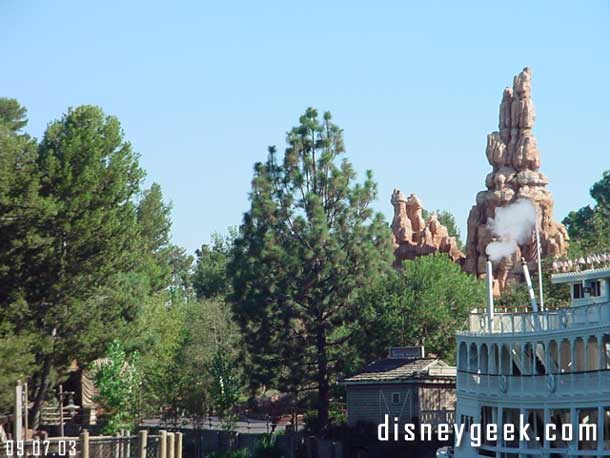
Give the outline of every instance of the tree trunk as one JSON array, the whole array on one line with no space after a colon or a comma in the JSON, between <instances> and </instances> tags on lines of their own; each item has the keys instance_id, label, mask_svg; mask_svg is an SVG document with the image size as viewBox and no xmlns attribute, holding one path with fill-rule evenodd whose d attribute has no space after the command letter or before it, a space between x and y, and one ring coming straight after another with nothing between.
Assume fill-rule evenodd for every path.
<instances>
[{"instance_id":1,"label":"tree trunk","mask_svg":"<svg viewBox=\"0 0 610 458\"><path fill-rule=\"evenodd\" d=\"M42 371L40 375L40 384L35 397L29 417L29 424L31 429L38 429L40 424L41 411L50 385L50 378L52 362L52 355L45 355L42 368Z\"/></svg>"},{"instance_id":2,"label":"tree trunk","mask_svg":"<svg viewBox=\"0 0 610 458\"><path fill-rule=\"evenodd\" d=\"M328 378L328 370L326 340L324 325L322 324L318 327L317 338L318 364L318 429L320 434L325 435L328 433L329 425L329 400L330 392Z\"/></svg>"}]
</instances>

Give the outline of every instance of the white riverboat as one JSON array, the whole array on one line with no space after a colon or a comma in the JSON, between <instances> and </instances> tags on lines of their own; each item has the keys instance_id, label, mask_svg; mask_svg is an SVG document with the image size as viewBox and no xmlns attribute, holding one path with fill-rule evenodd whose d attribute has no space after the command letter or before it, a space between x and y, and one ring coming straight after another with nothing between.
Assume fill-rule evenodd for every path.
<instances>
[{"instance_id":1,"label":"white riverboat","mask_svg":"<svg viewBox=\"0 0 610 458\"><path fill-rule=\"evenodd\" d=\"M488 310L475 310L470 317L468 329L457 334L457 423L465 425L466 432L455 452L457 458L476 457L515 458L534 457L571 457L610 456L610 278L609 255L594 258L598 265L578 265L579 269L552 274L552 283L570 284L571 306L552 310L539 309L525 267L532 300L531 309L518 313L498 312L494 308L491 290L491 263L488 267ZM507 425L515 425L518 431L520 421L527 425L528 439L517 434L507 441L502 437ZM481 425L481 445L468 433L471 425ZM496 424L500 433L490 439L485 432L494 430ZM558 270L568 270L559 265Z\"/></svg>"}]
</instances>

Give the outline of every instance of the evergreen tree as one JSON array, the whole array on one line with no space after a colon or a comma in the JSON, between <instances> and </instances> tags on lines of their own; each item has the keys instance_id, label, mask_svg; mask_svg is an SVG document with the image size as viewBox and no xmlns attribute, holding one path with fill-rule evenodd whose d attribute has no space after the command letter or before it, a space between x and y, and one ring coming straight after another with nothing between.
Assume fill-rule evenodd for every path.
<instances>
[{"instance_id":1,"label":"evergreen tree","mask_svg":"<svg viewBox=\"0 0 610 458\"><path fill-rule=\"evenodd\" d=\"M171 206L164 203L160 185L153 183L149 189L145 190L137 208L137 220L139 228L139 238L144 256L142 260L143 268L150 283L151 293L159 292L168 287L171 281L170 250L170 241L171 221L170 216Z\"/></svg>"},{"instance_id":2,"label":"evergreen tree","mask_svg":"<svg viewBox=\"0 0 610 458\"><path fill-rule=\"evenodd\" d=\"M0 123L9 130L16 133L22 130L27 124L27 111L25 107L21 106L16 99L4 98L0 98Z\"/></svg>"},{"instance_id":3,"label":"evergreen tree","mask_svg":"<svg viewBox=\"0 0 610 458\"><path fill-rule=\"evenodd\" d=\"M594 206L588 205L576 211L571 211L562 223L566 225L571 240L570 251L573 255L583 255L599 252L610 251L610 170L604 172L602 178L591 187L590 194L595 202Z\"/></svg>"},{"instance_id":4,"label":"evergreen tree","mask_svg":"<svg viewBox=\"0 0 610 458\"><path fill-rule=\"evenodd\" d=\"M151 293L158 293L169 288L174 298L179 296L185 299L191 292L191 270L193 259L184 249L170 243L171 225L171 205L164 202L160 185L154 182L149 189L145 190L137 208L137 217L139 229L139 237L144 255L142 262L144 271L150 283Z\"/></svg>"},{"instance_id":5,"label":"evergreen tree","mask_svg":"<svg viewBox=\"0 0 610 458\"><path fill-rule=\"evenodd\" d=\"M343 371L343 357L351 334L347 325L358 320L361 309L354 300L357 289L365 286L380 272L391 265L390 230L380 214L374 214L370 206L376 195L376 186L369 171L363 184L354 184L356 175L351 165L344 157L343 131L332 122L330 113L325 113L321 119L316 110L310 107L300 119L300 123L287 134L288 145L282 162L278 163L275 148L270 148L267 163L256 163L250 198L252 207L244 216L239 235L235 241L228 270L233 281L232 303L254 366L251 370L254 383L271 384L289 391L317 390L318 427L325 431L329 422L330 386Z\"/></svg>"},{"instance_id":6,"label":"evergreen tree","mask_svg":"<svg viewBox=\"0 0 610 458\"><path fill-rule=\"evenodd\" d=\"M37 230L35 241L41 241L34 251L31 243L21 265L27 266L27 278L16 279L8 285L7 303L13 307L12 318L16 327L30 327L37 333L35 390L31 425L37 427L40 410L50 385L52 373L65 367L74 358L87 362L103 353L108 342L126 332L127 326L135 317L137 306L146 295L145 281L136 273L139 264L136 209L133 201L139 190L143 173L138 164L138 158L124 138L119 122L115 117L107 116L97 107L83 106L71 110L59 120L50 123L39 146L37 164L40 176L39 197L52 212L42 212L32 219Z\"/></svg>"},{"instance_id":7,"label":"evergreen tree","mask_svg":"<svg viewBox=\"0 0 610 458\"><path fill-rule=\"evenodd\" d=\"M196 251L197 259L193 275L193 287L198 298L209 298L220 297L224 298L230 291L230 281L227 276L227 267L233 242L237 235L235 229L230 229L229 234L225 237L217 233L213 234L211 244L203 244L201 248Z\"/></svg>"},{"instance_id":8,"label":"evergreen tree","mask_svg":"<svg viewBox=\"0 0 610 458\"><path fill-rule=\"evenodd\" d=\"M36 268L28 261L46 249L48 241L41 229L42 224L54 210L38 195L39 177L36 161L37 157L37 143L21 130L27 125L26 110L13 99L0 98L0 412L10 411L14 405L14 384L20 378L25 381L34 368L35 326L24 320L28 317L26 299L28 289L35 289L38 285Z\"/></svg>"}]
</instances>

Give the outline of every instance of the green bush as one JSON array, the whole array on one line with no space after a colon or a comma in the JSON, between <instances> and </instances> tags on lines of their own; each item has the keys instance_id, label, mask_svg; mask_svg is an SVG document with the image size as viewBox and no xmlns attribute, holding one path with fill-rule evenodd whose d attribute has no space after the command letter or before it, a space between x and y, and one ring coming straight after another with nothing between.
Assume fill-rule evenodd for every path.
<instances>
[{"instance_id":1,"label":"green bush","mask_svg":"<svg viewBox=\"0 0 610 458\"><path fill-rule=\"evenodd\" d=\"M276 443L277 435L273 434L266 434L258 441L251 458L282 458L282 455Z\"/></svg>"},{"instance_id":2,"label":"green bush","mask_svg":"<svg viewBox=\"0 0 610 458\"><path fill-rule=\"evenodd\" d=\"M247 448L243 448L238 450L226 451L220 451L214 452L209 455L210 458L249 458L250 456Z\"/></svg>"}]
</instances>

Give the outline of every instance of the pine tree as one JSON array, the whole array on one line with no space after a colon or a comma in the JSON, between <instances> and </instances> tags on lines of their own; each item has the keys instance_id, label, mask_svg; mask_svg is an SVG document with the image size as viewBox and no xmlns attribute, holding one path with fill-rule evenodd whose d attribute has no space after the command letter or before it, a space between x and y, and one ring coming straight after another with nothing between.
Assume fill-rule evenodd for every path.
<instances>
[{"instance_id":1,"label":"pine tree","mask_svg":"<svg viewBox=\"0 0 610 458\"><path fill-rule=\"evenodd\" d=\"M590 254L597 252L604 252L610 250L610 170L604 172L602 178L591 187L590 194L595 202L594 206L588 205L576 211L571 211L562 223L566 225L571 240L570 247L571 255L578 256Z\"/></svg>"},{"instance_id":2,"label":"pine tree","mask_svg":"<svg viewBox=\"0 0 610 458\"><path fill-rule=\"evenodd\" d=\"M28 258L44 247L46 242L38 229L40 221L45 219L48 209L38 195L38 176L36 162L36 142L21 130L27 125L26 111L16 100L0 98L0 411L9 411L14 404L14 386L18 379L26 380L34 365L34 335L30 326L24 325L19 321L24 310L24 289L36 286L36 278L27 262Z\"/></svg>"},{"instance_id":3,"label":"pine tree","mask_svg":"<svg viewBox=\"0 0 610 458\"><path fill-rule=\"evenodd\" d=\"M287 134L288 145L282 162L278 164L275 147L270 148L267 163L256 163L250 198L252 207L245 215L236 240L228 270L233 281L231 300L254 366L251 370L254 382L293 391L317 390L318 427L322 432L328 427L330 386L342 372L342 355L351 336L346 325L359 319L360 309L353 299L358 288L364 287L378 272L391 265L391 253L389 228L380 215L373 212L370 206L376 195L376 186L369 171L363 184L354 184L356 175L351 165L344 157L343 131L332 122L330 113L325 113L321 119L315 109L309 108L300 119L300 123Z\"/></svg>"},{"instance_id":4,"label":"pine tree","mask_svg":"<svg viewBox=\"0 0 610 458\"><path fill-rule=\"evenodd\" d=\"M224 297L230 293L231 286L227 276L227 267L233 242L237 235L235 230L232 227L226 237L216 233L212 235L210 244L202 244L201 248L196 251L197 258L192 280L194 289L198 299L209 298Z\"/></svg>"},{"instance_id":5,"label":"pine tree","mask_svg":"<svg viewBox=\"0 0 610 458\"><path fill-rule=\"evenodd\" d=\"M101 109L91 106L83 106L71 110L59 120L50 123L38 148L37 165L40 177L39 196L53 212L37 215L38 238L46 242L35 251L30 250L22 265L28 265L29 282L20 280L9 285L20 292L22 301L16 303L15 320L34 329L37 334L36 360L38 365L34 403L31 413L33 426L37 426L40 410L50 385L52 373L65 367L73 359L88 361L102 354L109 341L127 332L128 324L135 318L138 305L146 294L145 282L138 273L138 227L134 199L139 191L143 173L130 144L124 140L119 121L115 117L105 116Z\"/></svg>"}]
</instances>

